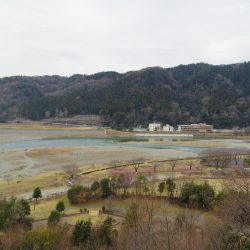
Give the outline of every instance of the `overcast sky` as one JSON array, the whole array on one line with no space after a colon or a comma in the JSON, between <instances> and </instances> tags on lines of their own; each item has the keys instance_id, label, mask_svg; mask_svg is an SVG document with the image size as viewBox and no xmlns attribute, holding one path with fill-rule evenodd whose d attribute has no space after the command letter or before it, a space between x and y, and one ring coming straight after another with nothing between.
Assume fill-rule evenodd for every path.
<instances>
[{"instance_id":1,"label":"overcast sky","mask_svg":"<svg viewBox=\"0 0 250 250\"><path fill-rule=\"evenodd\" d=\"M21 75L38 75L51 74L70 75L76 73L88 74L101 71L112 70L122 72L153 66L171 67L176 65L200 62L206 62L214 64L226 64L246 61L250 61L250 0L0 0L0 76Z\"/></svg>"}]
</instances>

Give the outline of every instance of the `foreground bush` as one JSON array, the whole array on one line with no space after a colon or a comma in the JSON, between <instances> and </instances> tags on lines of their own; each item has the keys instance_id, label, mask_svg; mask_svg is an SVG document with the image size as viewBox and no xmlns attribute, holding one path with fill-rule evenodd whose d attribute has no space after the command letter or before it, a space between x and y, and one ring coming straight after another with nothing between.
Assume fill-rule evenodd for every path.
<instances>
[{"instance_id":1,"label":"foreground bush","mask_svg":"<svg viewBox=\"0 0 250 250\"><path fill-rule=\"evenodd\" d=\"M72 236L73 242L75 246L80 246L80 249L88 250L88 249L92 250L93 249L118 249L114 246L116 246L116 239L118 234L117 231L112 228L112 224L116 221L113 218L108 216L100 226L96 228L93 228L90 220L84 221L80 221L75 225Z\"/></svg>"},{"instance_id":2,"label":"foreground bush","mask_svg":"<svg viewBox=\"0 0 250 250\"><path fill-rule=\"evenodd\" d=\"M51 211L51 213L48 218L48 225L50 225L58 223L60 220L60 216L61 216L59 211L55 210L53 211Z\"/></svg>"},{"instance_id":3,"label":"foreground bush","mask_svg":"<svg viewBox=\"0 0 250 250\"><path fill-rule=\"evenodd\" d=\"M211 207L215 199L215 193L213 189L207 182L203 184L196 184L193 182L189 183L187 183L182 187L180 195L180 201L185 204L189 206L198 206L198 207L207 209Z\"/></svg>"},{"instance_id":4,"label":"foreground bush","mask_svg":"<svg viewBox=\"0 0 250 250\"><path fill-rule=\"evenodd\" d=\"M28 202L24 200L18 200L15 198L11 198L9 199L0 201L0 230L6 230L11 229L17 226L17 225L21 225L24 229L31 229L32 225L32 221L31 219L27 217L30 213L30 207Z\"/></svg>"},{"instance_id":5,"label":"foreground bush","mask_svg":"<svg viewBox=\"0 0 250 250\"><path fill-rule=\"evenodd\" d=\"M53 250L62 249L64 250L73 249L71 241L71 235L70 228L66 226L61 227L59 226L55 226L53 227L34 229L28 232L21 229L18 229L10 231L5 234L0 236L0 249L3 250Z\"/></svg>"},{"instance_id":6,"label":"foreground bush","mask_svg":"<svg viewBox=\"0 0 250 250\"><path fill-rule=\"evenodd\" d=\"M89 239L91 235L91 231L92 223L89 221L91 220L83 221L84 220L77 222L74 229L73 234L73 241L75 245L80 245L80 244L85 242Z\"/></svg>"}]
</instances>

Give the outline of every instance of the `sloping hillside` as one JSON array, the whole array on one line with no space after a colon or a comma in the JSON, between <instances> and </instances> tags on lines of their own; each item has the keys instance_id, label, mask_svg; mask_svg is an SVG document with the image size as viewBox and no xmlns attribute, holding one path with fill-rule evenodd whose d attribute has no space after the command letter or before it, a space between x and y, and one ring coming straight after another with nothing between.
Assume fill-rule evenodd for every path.
<instances>
[{"instance_id":1,"label":"sloping hillside","mask_svg":"<svg viewBox=\"0 0 250 250\"><path fill-rule=\"evenodd\" d=\"M211 123L218 127L231 127L235 126L244 127L249 125L250 121L250 63L242 63L244 64L224 65L216 66L205 64L182 65L172 68L165 69L156 67L120 74L113 72L104 72L89 76L85 75L74 75L70 77L51 76L35 77L13 77L0 79L0 90L3 95L0 102L0 112L2 119L10 119L17 115L35 120L50 116L68 116L78 114L97 114L104 115L106 124L116 127L130 127L138 125L146 125L151 121L157 120L175 125L179 123L204 122Z\"/></svg>"}]
</instances>

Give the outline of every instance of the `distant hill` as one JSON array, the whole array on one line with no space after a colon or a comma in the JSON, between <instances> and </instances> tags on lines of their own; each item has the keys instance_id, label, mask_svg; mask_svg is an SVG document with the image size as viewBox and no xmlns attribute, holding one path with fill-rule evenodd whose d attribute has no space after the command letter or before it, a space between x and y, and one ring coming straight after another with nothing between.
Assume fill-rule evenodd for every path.
<instances>
[{"instance_id":1,"label":"distant hill","mask_svg":"<svg viewBox=\"0 0 250 250\"><path fill-rule=\"evenodd\" d=\"M159 121L172 124L204 122L214 124L218 128L230 128L234 126L245 127L250 125L250 62L246 63L216 66L203 63L177 66L173 68L167 68L153 67L121 74L114 72L103 72L92 75L74 75L70 77L52 76L24 77L24 76L0 78L0 121L22 117L38 120L48 117L87 114L103 115L106 124L115 127L131 127L139 125L147 126L148 122Z\"/></svg>"}]
</instances>

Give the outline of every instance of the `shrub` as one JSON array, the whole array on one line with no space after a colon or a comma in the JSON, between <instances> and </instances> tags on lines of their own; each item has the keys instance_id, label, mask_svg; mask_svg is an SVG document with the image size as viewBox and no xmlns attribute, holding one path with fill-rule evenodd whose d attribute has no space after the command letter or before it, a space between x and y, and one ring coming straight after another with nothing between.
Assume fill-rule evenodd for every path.
<instances>
[{"instance_id":1,"label":"shrub","mask_svg":"<svg viewBox=\"0 0 250 250\"><path fill-rule=\"evenodd\" d=\"M53 210L52 212L51 210L51 213L48 218L48 223L49 225L58 223L60 220L60 214L57 210Z\"/></svg>"},{"instance_id":2,"label":"shrub","mask_svg":"<svg viewBox=\"0 0 250 250\"><path fill-rule=\"evenodd\" d=\"M168 178L166 182L166 186L171 198L173 197L173 193L176 187L176 185L173 179L169 178Z\"/></svg>"},{"instance_id":3,"label":"shrub","mask_svg":"<svg viewBox=\"0 0 250 250\"><path fill-rule=\"evenodd\" d=\"M69 188L67 195L69 200L71 204L76 204L81 203L82 199L83 199L83 195L84 189L83 187L79 185L77 185L73 186L70 190Z\"/></svg>"},{"instance_id":4,"label":"shrub","mask_svg":"<svg viewBox=\"0 0 250 250\"><path fill-rule=\"evenodd\" d=\"M91 189L91 191L96 193L96 192L99 188L100 187L100 183L98 181L94 181L96 182L93 182L90 189Z\"/></svg>"},{"instance_id":5,"label":"shrub","mask_svg":"<svg viewBox=\"0 0 250 250\"><path fill-rule=\"evenodd\" d=\"M79 245L84 242L88 240L90 238L91 234L91 230L92 224L90 220L84 221L83 219L82 221L78 221L75 226L73 232L73 241L75 245Z\"/></svg>"},{"instance_id":6,"label":"shrub","mask_svg":"<svg viewBox=\"0 0 250 250\"><path fill-rule=\"evenodd\" d=\"M130 226L132 226L137 219L139 218L140 214L139 208L138 204L134 203L130 203L125 216L124 224Z\"/></svg>"},{"instance_id":7,"label":"shrub","mask_svg":"<svg viewBox=\"0 0 250 250\"><path fill-rule=\"evenodd\" d=\"M165 188L165 184L166 183L163 182L159 183L158 188L158 192L159 190L160 196L161 196Z\"/></svg>"},{"instance_id":8,"label":"shrub","mask_svg":"<svg viewBox=\"0 0 250 250\"><path fill-rule=\"evenodd\" d=\"M35 249L39 250L45 249L43 250L52 249L71 249L69 230L70 229L65 226L61 227L59 226L55 226L57 227L49 228L51 227L34 229L26 234L19 244L18 243L19 247L13 248L10 249Z\"/></svg>"},{"instance_id":9,"label":"shrub","mask_svg":"<svg viewBox=\"0 0 250 250\"><path fill-rule=\"evenodd\" d=\"M0 228L1 230L5 230L10 229L19 224L23 226L23 228L27 229L32 227L32 222L30 219L29 222L28 222L26 216L30 214L30 207L28 202L24 200L16 200L16 198L11 198L9 199L0 201ZM27 227L27 222L30 225L28 226Z\"/></svg>"},{"instance_id":10,"label":"shrub","mask_svg":"<svg viewBox=\"0 0 250 250\"><path fill-rule=\"evenodd\" d=\"M31 230L33 225L32 224L32 219L30 218L24 218L23 221L23 226L24 230Z\"/></svg>"},{"instance_id":11,"label":"shrub","mask_svg":"<svg viewBox=\"0 0 250 250\"><path fill-rule=\"evenodd\" d=\"M64 211L65 209L65 205L63 201L59 201L56 206L56 210L60 213Z\"/></svg>"},{"instance_id":12,"label":"shrub","mask_svg":"<svg viewBox=\"0 0 250 250\"><path fill-rule=\"evenodd\" d=\"M100 184L102 191L102 197L104 198L108 197L111 193L110 182L108 178L105 178L101 180Z\"/></svg>"},{"instance_id":13,"label":"shrub","mask_svg":"<svg viewBox=\"0 0 250 250\"><path fill-rule=\"evenodd\" d=\"M98 240L102 243L100 244L108 246L112 245L113 241L113 240L115 236L114 230L112 230L112 224L114 221L112 217L108 216L104 221L102 225L101 225L97 231L97 236Z\"/></svg>"},{"instance_id":14,"label":"shrub","mask_svg":"<svg viewBox=\"0 0 250 250\"><path fill-rule=\"evenodd\" d=\"M228 197L228 193L227 193L224 191L220 191L216 196L216 202L221 202L227 198Z\"/></svg>"},{"instance_id":15,"label":"shrub","mask_svg":"<svg viewBox=\"0 0 250 250\"><path fill-rule=\"evenodd\" d=\"M202 208L210 208L215 198L215 193L213 189L207 182L203 184L196 184L192 182L190 183L186 183L182 188L180 196L180 201L185 204L191 206L195 205Z\"/></svg>"},{"instance_id":16,"label":"shrub","mask_svg":"<svg viewBox=\"0 0 250 250\"><path fill-rule=\"evenodd\" d=\"M230 227L226 226L228 227L225 227L223 232L222 233L223 238L222 239L221 245L221 249L236 249L249 250L250 248L250 242L249 238L244 235L244 233L238 230L234 230Z\"/></svg>"},{"instance_id":17,"label":"shrub","mask_svg":"<svg viewBox=\"0 0 250 250\"><path fill-rule=\"evenodd\" d=\"M31 211L30 207L29 202L23 199L20 201L20 202L23 212L24 215L30 215L30 211Z\"/></svg>"}]
</instances>

